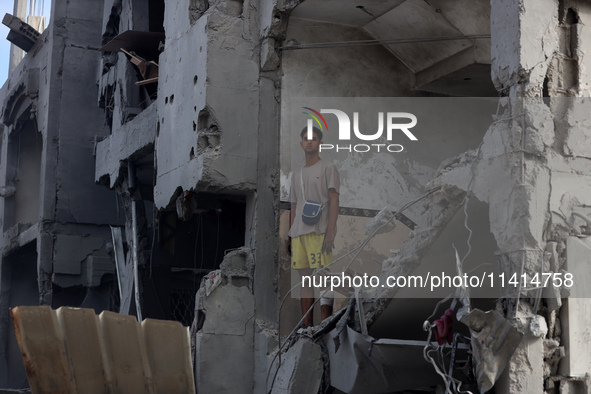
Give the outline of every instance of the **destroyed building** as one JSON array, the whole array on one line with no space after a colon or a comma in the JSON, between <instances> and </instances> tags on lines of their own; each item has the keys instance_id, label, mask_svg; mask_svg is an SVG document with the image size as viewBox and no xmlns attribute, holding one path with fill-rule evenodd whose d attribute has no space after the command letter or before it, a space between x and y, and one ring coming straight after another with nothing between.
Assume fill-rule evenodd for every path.
<instances>
[{"instance_id":1,"label":"destroyed building","mask_svg":"<svg viewBox=\"0 0 591 394\"><path fill-rule=\"evenodd\" d=\"M0 278L0 388L15 389L30 387L8 308L26 305L90 308L153 319L176 320L191 328L196 392L268 393L328 392L375 393L487 391L498 393L591 393L591 304L584 285L590 276L591 103L591 2L584 0L284 0L53 0L47 28L40 34L26 18L26 0L15 0L15 13L4 18L14 47L11 73L0 91L0 207L2 228ZM418 141L382 139L384 150L373 153L369 141L320 154L337 164L342 180L337 257L359 252L347 268L381 277L423 275L433 267L446 266L459 275L482 264L494 278L518 278L493 297L472 297L462 287L446 301L446 294L377 288L346 293L331 321L315 329L295 330L301 315L284 245L289 219L288 189L291 170L303 165L296 142L306 121L301 108L341 108L351 116L356 111L416 113ZM431 325L441 325L446 346L436 348ZM531 285L535 274L561 280L550 286ZM338 146L334 109L326 139ZM569 278L580 285L574 288L563 283Z\"/></svg>"}]
</instances>

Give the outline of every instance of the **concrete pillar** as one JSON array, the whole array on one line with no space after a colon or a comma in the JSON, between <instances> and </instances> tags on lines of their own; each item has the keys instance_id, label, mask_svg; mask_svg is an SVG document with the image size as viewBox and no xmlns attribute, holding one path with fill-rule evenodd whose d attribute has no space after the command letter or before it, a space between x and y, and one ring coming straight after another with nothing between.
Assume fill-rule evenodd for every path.
<instances>
[{"instance_id":1,"label":"concrete pillar","mask_svg":"<svg viewBox=\"0 0 591 394\"><path fill-rule=\"evenodd\" d=\"M574 196L587 195L578 190L576 185L582 183L582 174L574 171L576 159L588 165L591 149L583 143L590 136L587 130L585 137L577 134L577 120L573 119L563 122L565 117L560 108L573 105L573 98L588 95L584 71L580 72L584 45L582 35L584 16L590 7L570 0L491 0L491 74L496 88L506 96L500 121L489 129L482 148L483 155L496 165L497 175L507 186L490 192L491 230L496 237L504 273L532 276L537 272L557 269L542 266L547 242L561 243L568 234L570 213L557 214L552 202L570 194ZM502 377L495 386L497 393L521 393L544 392L544 381L555 374L544 357L544 345L555 339L553 329L549 337L547 323L539 314L540 295L534 291L520 292L519 299L515 294L501 303L507 317L524 335L522 342L514 354ZM542 96L565 97L564 101L554 99L549 106L542 102ZM564 220L562 229L555 223ZM567 178L574 181L570 184L563 180ZM569 145L571 139L579 141Z\"/></svg>"},{"instance_id":2,"label":"concrete pillar","mask_svg":"<svg viewBox=\"0 0 591 394\"><path fill-rule=\"evenodd\" d=\"M20 62L23 57L23 50L11 43L10 57L9 66L9 75L16 67ZM26 0L14 0L14 4L13 15L19 18L24 21L26 17L26 10L27 6L26 4Z\"/></svg>"},{"instance_id":3,"label":"concrete pillar","mask_svg":"<svg viewBox=\"0 0 591 394\"><path fill-rule=\"evenodd\" d=\"M550 172L544 161L553 143L553 131L536 126L545 122L531 122L535 117L552 120L553 116L540 100L550 63L558 42L558 0L491 0L491 69L493 82L498 90L510 97L505 103L505 120L494 132L501 138L503 153L496 159L509 175L506 179L507 187L491 196L491 229L497 241L504 271L507 275L526 273L529 277L541 269L545 244L545 231L549 218L547 210L550 193ZM513 289L513 298L503 304L507 318L524 334L522 342L514 354L502 377L496 384L497 393L521 393L544 392L544 338L546 331L537 329L542 319L533 308L537 292L521 292L518 299ZM483 151L485 155L494 148L498 155L499 144L487 146L486 136ZM525 156L526 147L532 151Z\"/></svg>"}]
</instances>

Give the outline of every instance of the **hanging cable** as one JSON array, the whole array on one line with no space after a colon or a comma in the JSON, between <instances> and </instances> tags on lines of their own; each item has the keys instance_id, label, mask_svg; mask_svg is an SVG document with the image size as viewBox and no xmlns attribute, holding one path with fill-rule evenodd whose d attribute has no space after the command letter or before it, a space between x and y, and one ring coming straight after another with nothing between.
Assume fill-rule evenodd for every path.
<instances>
[{"instance_id":1,"label":"hanging cable","mask_svg":"<svg viewBox=\"0 0 591 394\"><path fill-rule=\"evenodd\" d=\"M443 372L445 368L437 363L435 359L429 354L435 350L440 358L439 352L443 350L443 346L434 347L431 342L431 338L433 331L433 325L429 325L426 329L428 332L427 344L425 346L423 350L423 355L424 359L434 367L436 373L444 380L445 386L445 390L446 394L453 394L451 390L452 389L457 393L473 394L470 390L465 391L461 390L462 382Z\"/></svg>"}]
</instances>

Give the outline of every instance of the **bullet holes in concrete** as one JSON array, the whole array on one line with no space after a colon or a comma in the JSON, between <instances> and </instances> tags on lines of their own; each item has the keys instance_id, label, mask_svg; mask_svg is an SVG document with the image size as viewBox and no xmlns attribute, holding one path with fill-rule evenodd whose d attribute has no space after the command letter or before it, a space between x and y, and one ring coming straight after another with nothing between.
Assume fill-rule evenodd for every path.
<instances>
[{"instance_id":1,"label":"bullet holes in concrete","mask_svg":"<svg viewBox=\"0 0 591 394\"><path fill-rule=\"evenodd\" d=\"M198 154L202 154L210 151L215 152L219 151L220 143L220 135L218 134L204 133L200 133L197 140L197 150Z\"/></svg>"},{"instance_id":2,"label":"bullet holes in concrete","mask_svg":"<svg viewBox=\"0 0 591 394\"><path fill-rule=\"evenodd\" d=\"M209 113L207 110L203 110L199 112L198 121L198 126L200 131L208 129L212 124Z\"/></svg>"},{"instance_id":3,"label":"bullet holes in concrete","mask_svg":"<svg viewBox=\"0 0 591 394\"><path fill-rule=\"evenodd\" d=\"M197 140L197 153L201 154L207 151L218 151L219 149L221 138L221 134L217 125L217 121L215 119L207 110L202 110L199 114L197 124L198 135Z\"/></svg>"}]
</instances>

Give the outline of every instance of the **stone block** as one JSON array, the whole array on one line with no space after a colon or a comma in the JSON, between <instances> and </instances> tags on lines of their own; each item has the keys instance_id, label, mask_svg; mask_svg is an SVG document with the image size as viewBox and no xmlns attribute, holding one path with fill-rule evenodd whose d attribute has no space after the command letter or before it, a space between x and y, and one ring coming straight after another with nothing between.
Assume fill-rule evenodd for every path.
<instances>
[{"instance_id":1,"label":"stone block","mask_svg":"<svg viewBox=\"0 0 591 394\"><path fill-rule=\"evenodd\" d=\"M236 287L227 285L216 288L209 296L201 301L206 318L202 330L204 334L223 335L232 335L241 336L245 335L252 330L252 324L254 316L254 298L247 287Z\"/></svg>"}]
</instances>

